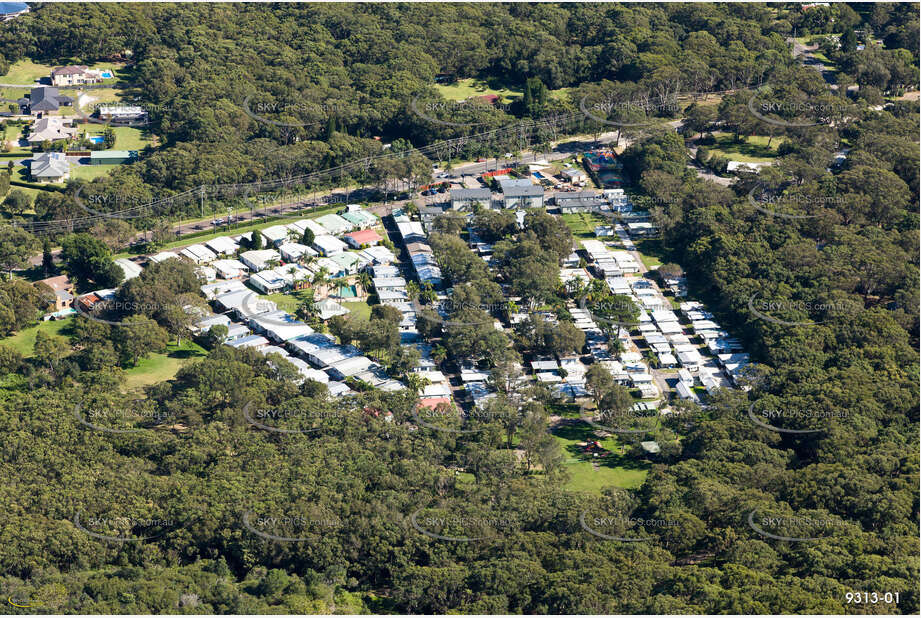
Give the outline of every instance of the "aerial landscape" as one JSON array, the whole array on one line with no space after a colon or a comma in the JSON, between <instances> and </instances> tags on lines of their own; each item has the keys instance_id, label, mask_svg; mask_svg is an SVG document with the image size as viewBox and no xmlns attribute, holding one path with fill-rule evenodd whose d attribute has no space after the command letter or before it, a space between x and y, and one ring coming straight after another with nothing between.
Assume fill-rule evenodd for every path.
<instances>
[{"instance_id":1,"label":"aerial landscape","mask_svg":"<svg viewBox=\"0 0 921 618\"><path fill-rule=\"evenodd\" d=\"M268 614L479 615L902 615L919 613L919 3L36 3L0 2L0 476L0 613L14 615Z\"/></svg>"}]
</instances>

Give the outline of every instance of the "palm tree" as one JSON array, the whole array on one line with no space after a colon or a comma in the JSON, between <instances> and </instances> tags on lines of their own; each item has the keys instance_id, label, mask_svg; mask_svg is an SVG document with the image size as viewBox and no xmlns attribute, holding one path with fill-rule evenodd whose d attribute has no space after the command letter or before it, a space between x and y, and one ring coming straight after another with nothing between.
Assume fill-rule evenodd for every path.
<instances>
[{"instance_id":1,"label":"palm tree","mask_svg":"<svg viewBox=\"0 0 921 618\"><path fill-rule=\"evenodd\" d=\"M365 297L370 296L370 290L372 286L372 277L368 271L362 271L358 277L358 281L363 291Z\"/></svg>"},{"instance_id":2,"label":"palm tree","mask_svg":"<svg viewBox=\"0 0 921 618\"><path fill-rule=\"evenodd\" d=\"M418 298L420 294L420 289L418 284L414 281L408 281L406 287L407 294L410 300Z\"/></svg>"},{"instance_id":3,"label":"palm tree","mask_svg":"<svg viewBox=\"0 0 921 618\"><path fill-rule=\"evenodd\" d=\"M316 288L325 287L329 281L329 270L325 267L321 267L314 275L311 280L311 284Z\"/></svg>"},{"instance_id":4,"label":"palm tree","mask_svg":"<svg viewBox=\"0 0 921 618\"><path fill-rule=\"evenodd\" d=\"M416 372L410 372L405 378L408 387L416 396L427 386L431 383L428 378Z\"/></svg>"},{"instance_id":5,"label":"palm tree","mask_svg":"<svg viewBox=\"0 0 921 618\"><path fill-rule=\"evenodd\" d=\"M425 301L429 303L434 303L437 299L437 295L432 284L428 282L422 283L422 289L420 293L420 298Z\"/></svg>"},{"instance_id":6,"label":"palm tree","mask_svg":"<svg viewBox=\"0 0 921 618\"><path fill-rule=\"evenodd\" d=\"M294 243L298 243L303 239L303 234L294 229L289 229L287 233L287 238L289 242Z\"/></svg>"}]
</instances>

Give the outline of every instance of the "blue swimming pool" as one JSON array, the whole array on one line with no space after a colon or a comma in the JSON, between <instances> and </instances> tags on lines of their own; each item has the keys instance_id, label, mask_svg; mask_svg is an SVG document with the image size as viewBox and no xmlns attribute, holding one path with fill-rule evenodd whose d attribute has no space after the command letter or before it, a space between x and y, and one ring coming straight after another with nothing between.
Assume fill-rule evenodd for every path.
<instances>
[{"instance_id":1,"label":"blue swimming pool","mask_svg":"<svg viewBox=\"0 0 921 618\"><path fill-rule=\"evenodd\" d=\"M112 73L108 71L103 71L101 74L101 76L105 79L112 78Z\"/></svg>"},{"instance_id":2,"label":"blue swimming pool","mask_svg":"<svg viewBox=\"0 0 921 618\"><path fill-rule=\"evenodd\" d=\"M533 172L533 176L537 178L538 179L542 179L545 177L539 172Z\"/></svg>"},{"instance_id":3,"label":"blue swimming pool","mask_svg":"<svg viewBox=\"0 0 921 618\"><path fill-rule=\"evenodd\" d=\"M99 144L104 143L104 137L102 136L92 136L88 138L89 141L95 144Z\"/></svg>"}]
</instances>

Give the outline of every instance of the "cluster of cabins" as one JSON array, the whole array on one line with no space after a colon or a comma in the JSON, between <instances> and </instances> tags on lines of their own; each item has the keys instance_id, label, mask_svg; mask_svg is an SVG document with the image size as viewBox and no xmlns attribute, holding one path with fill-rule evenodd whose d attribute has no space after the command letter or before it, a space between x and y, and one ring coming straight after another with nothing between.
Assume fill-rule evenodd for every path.
<instances>
[{"instance_id":1,"label":"cluster of cabins","mask_svg":"<svg viewBox=\"0 0 921 618\"><path fill-rule=\"evenodd\" d=\"M394 253L379 243L384 239L373 228L380 224L378 218L358 205L351 205L341 214L329 214L313 219L303 219L290 224L272 226L259 231L236 236L223 236L186 247L178 252L163 252L148 258L154 262L180 257L195 263L201 278L208 282L219 280L247 280L252 287L265 294L301 289L312 284L321 271L327 279L338 279L354 275L373 265L393 263L396 259ZM250 242L254 233L261 233L264 249L241 251L241 244ZM309 246L301 243L308 228L313 234L313 241Z\"/></svg>"},{"instance_id":2,"label":"cluster of cabins","mask_svg":"<svg viewBox=\"0 0 921 618\"><path fill-rule=\"evenodd\" d=\"M404 388L403 384L390 378L382 367L350 345L340 345L329 335L315 332L312 327L286 312L279 310L274 303L260 298L240 281L222 281L201 286L202 292L218 313L203 315L194 330L202 334L219 324L227 327L228 331L224 344L237 348L253 348L266 355L277 354L294 365L304 380L313 380L327 385L331 396L336 397L347 395L353 392L345 380L352 379L374 388L391 391ZM346 312L330 301L325 301L331 317Z\"/></svg>"},{"instance_id":3,"label":"cluster of cabins","mask_svg":"<svg viewBox=\"0 0 921 618\"><path fill-rule=\"evenodd\" d=\"M582 240L590 270L606 282L612 294L628 297L639 311L637 330L655 357L658 367L666 369L679 368L679 380L675 388L680 398L698 401L693 389L696 377L709 394L718 388L737 385L738 372L749 362L749 356L742 352L742 344L713 321L713 317L699 302L684 302L679 306L688 326L683 324L654 281L644 278L623 276L639 272L639 265L630 252L610 250L601 240ZM626 352L620 355L620 362L607 359L590 315L581 309L572 309L572 313L577 327L586 332L586 340L597 362L604 362L618 383L635 387L646 397L656 397L657 390L647 367L638 352ZM586 278L586 271L580 268L565 268L578 259L578 254L572 254L561 270L561 279ZM682 276L665 281L678 298L687 295L686 281ZM622 327L618 335L629 349L629 333ZM713 357L701 355L702 343Z\"/></svg>"}]
</instances>

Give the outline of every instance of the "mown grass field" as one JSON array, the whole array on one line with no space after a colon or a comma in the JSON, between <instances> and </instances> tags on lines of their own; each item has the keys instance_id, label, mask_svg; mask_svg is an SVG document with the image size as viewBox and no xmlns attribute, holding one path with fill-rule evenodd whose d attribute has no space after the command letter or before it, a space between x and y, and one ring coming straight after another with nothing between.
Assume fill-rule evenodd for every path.
<instances>
[{"instance_id":1,"label":"mown grass field","mask_svg":"<svg viewBox=\"0 0 921 618\"><path fill-rule=\"evenodd\" d=\"M129 391L138 389L145 386L172 379L182 366L206 355L206 350L197 344L189 340L183 340L181 345L169 344L165 353L152 354L138 362L137 366L126 369L125 374L126 379L125 388Z\"/></svg>"},{"instance_id":2,"label":"mown grass field","mask_svg":"<svg viewBox=\"0 0 921 618\"><path fill-rule=\"evenodd\" d=\"M776 158L779 145L783 142L782 138L776 137L772 139L768 136L753 136L743 137L743 142L735 142L732 134L718 132L713 134L716 139L716 144L706 147L714 154L719 154L733 160L745 162L768 162Z\"/></svg>"},{"instance_id":3,"label":"mown grass field","mask_svg":"<svg viewBox=\"0 0 921 618\"><path fill-rule=\"evenodd\" d=\"M77 179L92 180L99 177L108 175L110 172L119 167L119 165L71 165L70 178Z\"/></svg>"},{"instance_id":4,"label":"mown grass field","mask_svg":"<svg viewBox=\"0 0 921 618\"><path fill-rule=\"evenodd\" d=\"M640 487L644 481L650 467L649 463L620 453L622 446L615 436L598 441L610 452L609 456L596 458L582 452L577 442L584 442L590 439L596 439L593 434L594 428L582 421L576 421L572 424L558 425L551 432L555 439L559 442L565 456L565 466L570 476L565 486L569 490L599 494L604 487L617 487L627 489L634 489Z\"/></svg>"},{"instance_id":5,"label":"mown grass field","mask_svg":"<svg viewBox=\"0 0 921 618\"><path fill-rule=\"evenodd\" d=\"M0 340L0 345L5 345L11 347L19 352L23 357L28 358L33 357L33 350L36 337L39 332L44 332L50 334L55 334L64 335L73 323L73 317L62 320L42 322L35 326L24 329L6 338Z\"/></svg>"},{"instance_id":6,"label":"mown grass field","mask_svg":"<svg viewBox=\"0 0 921 618\"><path fill-rule=\"evenodd\" d=\"M575 213L573 214L564 214L560 216L570 229L575 237L589 239L595 238L594 228L601 225L607 225L612 222L593 213Z\"/></svg>"}]
</instances>

